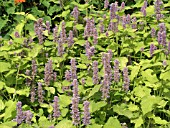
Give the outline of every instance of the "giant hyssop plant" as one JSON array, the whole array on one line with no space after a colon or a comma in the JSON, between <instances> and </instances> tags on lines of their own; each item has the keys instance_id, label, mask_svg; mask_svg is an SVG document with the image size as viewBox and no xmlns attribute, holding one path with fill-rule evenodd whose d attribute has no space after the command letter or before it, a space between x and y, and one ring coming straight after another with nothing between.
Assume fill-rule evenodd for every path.
<instances>
[{"instance_id":1,"label":"giant hyssop plant","mask_svg":"<svg viewBox=\"0 0 170 128\"><path fill-rule=\"evenodd\" d=\"M1 36L0 41L0 92L0 127L5 128L17 127L60 128L133 128L170 128L170 122L170 48L170 20L169 16L170 6L170 2L159 0L146 0L118 2L109 0L100 1L90 0L83 1L81 0L72 1L54 0L41 0L37 2L33 1L28 1L16 4L12 1L0 1L2 10L0 21Z\"/></svg>"}]
</instances>

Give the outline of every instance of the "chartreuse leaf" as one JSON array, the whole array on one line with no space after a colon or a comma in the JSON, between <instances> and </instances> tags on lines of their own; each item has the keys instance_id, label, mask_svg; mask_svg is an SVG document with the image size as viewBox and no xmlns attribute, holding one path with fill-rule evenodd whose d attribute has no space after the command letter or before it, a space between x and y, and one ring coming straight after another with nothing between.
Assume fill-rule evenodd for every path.
<instances>
[{"instance_id":1,"label":"chartreuse leaf","mask_svg":"<svg viewBox=\"0 0 170 128\"><path fill-rule=\"evenodd\" d=\"M12 116L12 112L16 110L16 102L11 100L9 100L9 101L5 103L6 109L5 110L4 121L5 121Z\"/></svg>"},{"instance_id":2,"label":"chartreuse leaf","mask_svg":"<svg viewBox=\"0 0 170 128\"><path fill-rule=\"evenodd\" d=\"M53 122L50 122L45 116L41 116L38 121L39 122L39 126L45 128L49 127L53 125Z\"/></svg>"},{"instance_id":3,"label":"chartreuse leaf","mask_svg":"<svg viewBox=\"0 0 170 128\"><path fill-rule=\"evenodd\" d=\"M27 16L26 14L26 19L27 19L31 20L36 21L36 19L32 14L28 14Z\"/></svg>"},{"instance_id":4,"label":"chartreuse leaf","mask_svg":"<svg viewBox=\"0 0 170 128\"><path fill-rule=\"evenodd\" d=\"M0 90L4 88L3 87L5 86L5 83L1 81L0 82Z\"/></svg>"},{"instance_id":5,"label":"chartreuse leaf","mask_svg":"<svg viewBox=\"0 0 170 128\"><path fill-rule=\"evenodd\" d=\"M146 70L141 72L141 73L143 77L144 78L150 82L151 83L155 83L159 81L156 75L157 74L153 74L153 70L151 69L146 69Z\"/></svg>"},{"instance_id":6,"label":"chartreuse leaf","mask_svg":"<svg viewBox=\"0 0 170 128\"><path fill-rule=\"evenodd\" d=\"M93 124L91 125L87 125L87 128L102 128L102 126L98 124Z\"/></svg>"},{"instance_id":7,"label":"chartreuse leaf","mask_svg":"<svg viewBox=\"0 0 170 128\"><path fill-rule=\"evenodd\" d=\"M1 72L9 71L10 66L11 67L10 63L6 62L0 62L0 72L3 73Z\"/></svg>"},{"instance_id":8,"label":"chartreuse leaf","mask_svg":"<svg viewBox=\"0 0 170 128\"><path fill-rule=\"evenodd\" d=\"M131 123L135 123L135 127L133 128L139 128L144 122L142 116L140 116L136 119L131 119Z\"/></svg>"},{"instance_id":9,"label":"chartreuse leaf","mask_svg":"<svg viewBox=\"0 0 170 128\"><path fill-rule=\"evenodd\" d=\"M0 123L0 128L11 128L17 125L17 122L11 121L9 122L5 122L1 124Z\"/></svg>"},{"instance_id":10,"label":"chartreuse leaf","mask_svg":"<svg viewBox=\"0 0 170 128\"><path fill-rule=\"evenodd\" d=\"M28 57L34 58L38 55L41 50L43 46L38 44L36 44L32 47L34 48L30 50L28 54Z\"/></svg>"},{"instance_id":11,"label":"chartreuse leaf","mask_svg":"<svg viewBox=\"0 0 170 128\"><path fill-rule=\"evenodd\" d=\"M113 117L110 117L107 122L104 126L104 128L122 128L120 123L118 119Z\"/></svg>"},{"instance_id":12,"label":"chartreuse leaf","mask_svg":"<svg viewBox=\"0 0 170 128\"><path fill-rule=\"evenodd\" d=\"M63 119L63 120L59 122L55 128L77 128L72 125L72 121L71 120Z\"/></svg>"},{"instance_id":13,"label":"chartreuse leaf","mask_svg":"<svg viewBox=\"0 0 170 128\"><path fill-rule=\"evenodd\" d=\"M147 113L152 111L154 109L154 105L156 104L160 104L158 103L161 102L162 98L157 96L158 97L154 96L146 96L144 97L143 97L140 104L141 104L141 107L143 115L147 114Z\"/></svg>"},{"instance_id":14,"label":"chartreuse leaf","mask_svg":"<svg viewBox=\"0 0 170 128\"><path fill-rule=\"evenodd\" d=\"M98 92L101 86L102 85L95 85L94 87L90 92L88 96L88 98L92 96L97 92Z\"/></svg>"},{"instance_id":15,"label":"chartreuse leaf","mask_svg":"<svg viewBox=\"0 0 170 128\"><path fill-rule=\"evenodd\" d=\"M162 72L160 75L160 79L166 80L170 80L170 71L165 71L167 72Z\"/></svg>"},{"instance_id":16,"label":"chartreuse leaf","mask_svg":"<svg viewBox=\"0 0 170 128\"><path fill-rule=\"evenodd\" d=\"M59 104L64 107L68 106L71 102L71 97L64 95L59 95ZM64 100L63 101L63 99L64 99Z\"/></svg>"},{"instance_id":17,"label":"chartreuse leaf","mask_svg":"<svg viewBox=\"0 0 170 128\"><path fill-rule=\"evenodd\" d=\"M92 101L90 103L90 112L92 113L98 110L100 110L100 108L105 106L107 103L105 101L101 101L96 103Z\"/></svg>"},{"instance_id":18,"label":"chartreuse leaf","mask_svg":"<svg viewBox=\"0 0 170 128\"><path fill-rule=\"evenodd\" d=\"M132 69L130 77L130 80L133 81L136 76L137 76L140 69L140 66L133 66Z\"/></svg>"},{"instance_id":19,"label":"chartreuse leaf","mask_svg":"<svg viewBox=\"0 0 170 128\"><path fill-rule=\"evenodd\" d=\"M133 91L134 95L141 98L145 96L149 96L151 92L151 89L148 88L144 86L138 86L136 87L135 87Z\"/></svg>"},{"instance_id":20,"label":"chartreuse leaf","mask_svg":"<svg viewBox=\"0 0 170 128\"><path fill-rule=\"evenodd\" d=\"M5 107L5 106L4 102L0 99L0 111L4 109Z\"/></svg>"}]
</instances>

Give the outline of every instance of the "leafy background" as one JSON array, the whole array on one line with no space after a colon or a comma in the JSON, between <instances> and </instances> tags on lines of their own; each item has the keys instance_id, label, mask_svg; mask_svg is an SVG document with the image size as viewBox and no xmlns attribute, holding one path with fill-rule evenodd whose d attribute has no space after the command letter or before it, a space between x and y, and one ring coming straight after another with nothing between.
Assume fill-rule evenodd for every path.
<instances>
[{"instance_id":1,"label":"leafy background","mask_svg":"<svg viewBox=\"0 0 170 128\"><path fill-rule=\"evenodd\" d=\"M136 16L139 29L141 27L139 23L141 21L145 22L143 30L137 29L132 29L130 25L125 29L119 24L119 31L116 33L109 31L109 37L105 33L98 33L98 43L95 47L95 53L90 61L85 54L85 47L84 49L85 40L83 36L85 24L84 18L87 16L95 19L95 24L99 32L99 22L106 13L106 18L103 25L108 26L109 22L109 9L104 9L104 1L100 0L89 0L88 5L82 0L63 0L62 2L57 0L43 0L37 1L31 0L15 5L13 0L5 1L0 0L0 62L0 127L5 128L15 127L18 124L13 120L16 116L16 105L18 101L22 101L22 110L29 110L33 113L32 124L23 123L16 127L39 127L46 128L52 126L59 128L73 128L77 126L72 125L71 112L70 106L72 95L70 95L71 89L64 92L62 89L63 86L69 86L72 82L65 80L64 74L66 70L70 70L70 58L76 58L78 68L77 73L79 84L79 92L81 99L79 105L80 112L83 112L83 101L88 100L90 103L91 124L86 127L90 128L119 128L123 127L148 128L169 128L170 126L170 70L170 56L165 54L161 47L158 45L157 38L152 38L150 34L152 28L159 30L158 23L165 23L167 34L167 41L170 40L170 1L164 0L164 9L162 12L165 17L158 22L154 16L154 0L148 0L148 6L146 10L148 16L144 17L139 9L145 4L143 0L125 0L126 8L117 14L121 16L127 14L131 14L131 17ZM122 90L123 80L123 75L120 76L121 81L117 84L112 82L110 90L110 97L106 100L101 99L100 85L94 85L92 79L92 61L98 60L99 76L102 82L104 74L102 59L102 53L106 53L110 48L113 52L113 56L111 60L112 70L114 65L114 60L118 59L120 63L120 72L127 64L129 70L130 84L130 89L127 93ZM74 45L70 48L65 44L65 54L61 57L57 55L57 44L53 42L52 28L56 25L60 26L58 32L60 32L62 21L65 21L67 36L69 31L76 27L78 35L74 37ZM38 68L37 74L33 83L37 86L37 82L43 82L44 98L44 103L39 104L37 100L33 103L30 102L30 95L31 87L26 85L26 79L30 77L25 74L27 69L31 70L32 60L36 61ZM34 31L34 24L39 18L43 18L43 23L49 20L51 29L50 35L44 30L45 39L43 45L40 45ZM53 82L48 87L44 83L44 69L45 65L49 58L53 63L53 69L57 74L57 81ZM56 94L59 98L59 103L61 112L61 116L56 120L51 117L53 110L53 98ZM74 26L74 18L70 15L75 5L78 6L80 13L78 24ZM152 58L149 52L150 44L155 44L158 48L154 53ZM29 40L30 36L34 41L28 45L28 47L24 45L24 40ZM17 39L13 34L17 31L21 37ZM86 82L83 86L81 79L84 78ZM165 59L167 63L165 67L162 63ZM143 52L140 51L141 48L145 48ZM92 38L87 39L92 43ZM84 127L83 123L78 127ZM122 1L118 1L120 6ZM111 0L110 3L116 2ZM48 52L48 57L45 56ZM11 40L12 44L9 43Z\"/></svg>"}]
</instances>

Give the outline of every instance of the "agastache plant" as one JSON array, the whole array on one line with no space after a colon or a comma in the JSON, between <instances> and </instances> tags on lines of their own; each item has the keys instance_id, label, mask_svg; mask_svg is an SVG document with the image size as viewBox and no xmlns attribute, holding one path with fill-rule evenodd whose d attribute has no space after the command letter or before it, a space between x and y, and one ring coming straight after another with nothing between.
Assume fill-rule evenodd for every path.
<instances>
[{"instance_id":1,"label":"agastache plant","mask_svg":"<svg viewBox=\"0 0 170 128\"><path fill-rule=\"evenodd\" d=\"M85 125L89 125L90 123L90 117L91 119L90 114L89 108L90 102L86 101L83 102L84 108L84 110L83 115L84 113L83 120L83 124Z\"/></svg>"},{"instance_id":2,"label":"agastache plant","mask_svg":"<svg viewBox=\"0 0 170 128\"><path fill-rule=\"evenodd\" d=\"M49 86L51 81L52 79L53 81L53 73L52 64L52 60L49 60L48 63L45 64L44 77L44 81L47 86Z\"/></svg>"},{"instance_id":3,"label":"agastache plant","mask_svg":"<svg viewBox=\"0 0 170 128\"><path fill-rule=\"evenodd\" d=\"M75 6L71 14L72 16L73 14L73 16L78 23L78 18L80 13L77 6Z\"/></svg>"},{"instance_id":4,"label":"agastache plant","mask_svg":"<svg viewBox=\"0 0 170 128\"><path fill-rule=\"evenodd\" d=\"M48 21L46 21L46 29L48 32L49 35L50 33L50 22Z\"/></svg>"},{"instance_id":5,"label":"agastache plant","mask_svg":"<svg viewBox=\"0 0 170 128\"><path fill-rule=\"evenodd\" d=\"M80 122L80 114L78 106L80 97L79 98L78 89L78 83L77 79L74 79L72 85L73 85L73 89L72 93L73 91L72 104L71 102L72 106L71 107L72 111L71 111L73 123L74 125L78 125Z\"/></svg>"},{"instance_id":6,"label":"agastache plant","mask_svg":"<svg viewBox=\"0 0 170 128\"><path fill-rule=\"evenodd\" d=\"M16 108L17 112L16 120L17 124L21 124L23 121L23 115L22 106L22 102L19 101L17 104Z\"/></svg>"},{"instance_id":7,"label":"agastache plant","mask_svg":"<svg viewBox=\"0 0 170 128\"><path fill-rule=\"evenodd\" d=\"M40 82L38 82L38 101L39 103L43 103L44 99L43 92L42 83Z\"/></svg>"},{"instance_id":8,"label":"agastache plant","mask_svg":"<svg viewBox=\"0 0 170 128\"><path fill-rule=\"evenodd\" d=\"M35 60L32 60L32 80L34 80L37 73L37 65Z\"/></svg>"},{"instance_id":9,"label":"agastache plant","mask_svg":"<svg viewBox=\"0 0 170 128\"><path fill-rule=\"evenodd\" d=\"M65 73L65 78L67 81L71 81L72 76L70 71L68 70L66 70Z\"/></svg>"},{"instance_id":10,"label":"agastache plant","mask_svg":"<svg viewBox=\"0 0 170 128\"><path fill-rule=\"evenodd\" d=\"M54 96L54 100L53 111L53 117L55 118L59 118L61 113L59 107L59 98L56 96Z\"/></svg>"},{"instance_id":11,"label":"agastache plant","mask_svg":"<svg viewBox=\"0 0 170 128\"><path fill-rule=\"evenodd\" d=\"M65 26L65 22L63 20L61 28L60 37L62 43L66 43L67 39Z\"/></svg>"},{"instance_id":12,"label":"agastache plant","mask_svg":"<svg viewBox=\"0 0 170 128\"><path fill-rule=\"evenodd\" d=\"M110 83L108 74L104 74L104 80L103 80L101 89L102 95L102 99L106 100L106 99L110 97L109 94L110 87Z\"/></svg>"},{"instance_id":13,"label":"agastache plant","mask_svg":"<svg viewBox=\"0 0 170 128\"><path fill-rule=\"evenodd\" d=\"M58 26L56 25L53 29L53 42L55 42L55 44L58 40Z\"/></svg>"},{"instance_id":14,"label":"agastache plant","mask_svg":"<svg viewBox=\"0 0 170 128\"><path fill-rule=\"evenodd\" d=\"M68 43L68 47L70 47L74 44L73 35L73 31L71 29L69 32Z\"/></svg>"},{"instance_id":15,"label":"agastache plant","mask_svg":"<svg viewBox=\"0 0 170 128\"><path fill-rule=\"evenodd\" d=\"M77 79L77 71L76 62L75 58L72 58L70 62L71 64L71 76L72 80Z\"/></svg>"},{"instance_id":16,"label":"agastache plant","mask_svg":"<svg viewBox=\"0 0 170 128\"><path fill-rule=\"evenodd\" d=\"M119 82L120 77L119 68L119 62L120 61L116 60L114 62L114 80L115 82Z\"/></svg>"},{"instance_id":17,"label":"agastache plant","mask_svg":"<svg viewBox=\"0 0 170 128\"><path fill-rule=\"evenodd\" d=\"M30 78L26 78L26 85L29 86L31 85L31 79ZM26 70L25 74L30 77L31 70L30 72L30 70Z\"/></svg>"},{"instance_id":18,"label":"agastache plant","mask_svg":"<svg viewBox=\"0 0 170 128\"><path fill-rule=\"evenodd\" d=\"M35 102L36 90L34 83L33 82L30 92L31 98L31 102L34 103Z\"/></svg>"},{"instance_id":19,"label":"agastache plant","mask_svg":"<svg viewBox=\"0 0 170 128\"><path fill-rule=\"evenodd\" d=\"M153 27L151 30L151 36L153 39L156 35L156 31Z\"/></svg>"},{"instance_id":20,"label":"agastache plant","mask_svg":"<svg viewBox=\"0 0 170 128\"><path fill-rule=\"evenodd\" d=\"M63 42L61 38L58 40L58 48L57 46L58 50L58 56L62 57L64 53L64 51Z\"/></svg>"},{"instance_id":21,"label":"agastache plant","mask_svg":"<svg viewBox=\"0 0 170 128\"><path fill-rule=\"evenodd\" d=\"M93 65L93 84L98 84L99 83L98 72L98 62L96 61L94 61L92 67Z\"/></svg>"},{"instance_id":22,"label":"agastache plant","mask_svg":"<svg viewBox=\"0 0 170 128\"><path fill-rule=\"evenodd\" d=\"M124 91L128 92L130 83L130 80L128 74L128 68L126 66L123 70L123 82L124 80L123 89Z\"/></svg>"},{"instance_id":23,"label":"agastache plant","mask_svg":"<svg viewBox=\"0 0 170 128\"><path fill-rule=\"evenodd\" d=\"M109 4L109 0L105 0L104 3L104 8L108 8Z\"/></svg>"},{"instance_id":24,"label":"agastache plant","mask_svg":"<svg viewBox=\"0 0 170 128\"><path fill-rule=\"evenodd\" d=\"M100 20L100 24L99 29L100 27L100 33L104 33L105 28L103 22L103 20Z\"/></svg>"}]
</instances>

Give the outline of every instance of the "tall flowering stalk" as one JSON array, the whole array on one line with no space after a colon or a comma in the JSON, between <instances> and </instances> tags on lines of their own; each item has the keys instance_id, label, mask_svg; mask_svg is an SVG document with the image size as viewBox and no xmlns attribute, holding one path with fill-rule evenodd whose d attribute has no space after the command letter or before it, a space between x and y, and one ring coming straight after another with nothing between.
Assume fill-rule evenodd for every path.
<instances>
[{"instance_id":1,"label":"tall flowering stalk","mask_svg":"<svg viewBox=\"0 0 170 128\"><path fill-rule=\"evenodd\" d=\"M33 115L32 113L29 109L28 111L24 111L23 114L24 119L27 124L31 124L31 119L32 121Z\"/></svg>"},{"instance_id":2,"label":"tall flowering stalk","mask_svg":"<svg viewBox=\"0 0 170 128\"><path fill-rule=\"evenodd\" d=\"M73 16L78 23L78 18L80 13L77 6L75 6L71 14L72 16L73 14Z\"/></svg>"},{"instance_id":3,"label":"tall flowering stalk","mask_svg":"<svg viewBox=\"0 0 170 128\"><path fill-rule=\"evenodd\" d=\"M72 76L70 71L68 70L66 70L65 73L65 78L67 81L71 81Z\"/></svg>"},{"instance_id":4,"label":"tall flowering stalk","mask_svg":"<svg viewBox=\"0 0 170 128\"><path fill-rule=\"evenodd\" d=\"M63 20L62 25L60 34L60 38L62 43L66 43L67 39L65 26L65 22Z\"/></svg>"},{"instance_id":5,"label":"tall flowering stalk","mask_svg":"<svg viewBox=\"0 0 170 128\"><path fill-rule=\"evenodd\" d=\"M22 106L22 102L19 101L17 104L16 108L17 112L16 120L17 124L21 124L23 121L23 117Z\"/></svg>"},{"instance_id":6,"label":"tall flowering stalk","mask_svg":"<svg viewBox=\"0 0 170 128\"><path fill-rule=\"evenodd\" d=\"M83 102L84 108L84 110L83 115L84 113L83 122L84 125L89 125L90 123L90 117L91 119L89 109L90 102L86 101Z\"/></svg>"},{"instance_id":7,"label":"tall flowering stalk","mask_svg":"<svg viewBox=\"0 0 170 128\"><path fill-rule=\"evenodd\" d=\"M42 83L40 82L38 82L38 101L39 103L43 103L44 99L43 92Z\"/></svg>"},{"instance_id":8,"label":"tall flowering stalk","mask_svg":"<svg viewBox=\"0 0 170 128\"><path fill-rule=\"evenodd\" d=\"M147 5L147 1L145 0L144 3L145 4L141 7L141 11L144 17L145 15L146 17L146 11Z\"/></svg>"},{"instance_id":9,"label":"tall flowering stalk","mask_svg":"<svg viewBox=\"0 0 170 128\"><path fill-rule=\"evenodd\" d=\"M156 31L153 27L151 30L151 37L154 38L156 34Z\"/></svg>"},{"instance_id":10,"label":"tall flowering stalk","mask_svg":"<svg viewBox=\"0 0 170 128\"><path fill-rule=\"evenodd\" d=\"M103 22L103 20L100 20L100 24L99 29L100 27L100 33L104 33L105 29Z\"/></svg>"},{"instance_id":11,"label":"tall flowering stalk","mask_svg":"<svg viewBox=\"0 0 170 128\"><path fill-rule=\"evenodd\" d=\"M61 113L60 114L59 103L59 98L56 96L54 96L54 100L53 111L53 117L55 118L59 118Z\"/></svg>"},{"instance_id":12,"label":"tall flowering stalk","mask_svg":"<svg viewBox=\"0 0 170 128\"><path fill-rule=\"evenodd\" d=\"M115 82L119 82L120 77L119 68L119 62L120 61L116 60L114 62L114 80Z\"/></svg>"},{"instance_id":13,"label":"tall flowering stalk","mask_svg":"<svg viewBox=\"0 0 170 128\"><path fill-rule=\"evenodd\" d=\"M36 92L35 91L36 89L34 84L33 82L30 93L31 97L31 102L34 103L35 101Z\"/></svg>"},{"instance_id":14,"label":"tall flowering stalk","mask_svg":"<svg viewBox=\"0 0 170 128\"><path fill-rule=\"evenodd\" d=\"M109 2L110 1L106 0L104 2L104 8L108 8L109 4Z\"/></svg>"},{"instance_id":15,"label":"tall flowering stalk","mask_svg":"<svg viewBox=\"0 0 170 128\"><path fill-rule=\"evenodd\" d=\"M110 83L108 74L105 74L104 76L104 80L103 80L101 89L102 95L102 99L106 99L105 100L110 97L109 94L110 87Z\"/></svg>"},{"instance_id":16,"label":"tall flowering stalk","mask_svg":"<svg viewBox=\"0 0 170 128\"><path fill-rule=\"evenodd\" d=\"M68 47L70 47L74 44L73 35L73 31L70 30L69 32L68 43Z\"/></svg>"},{"instance_id":17,"label":"tall flowering stalk","mask_svg":"<svg viewBox=\"0 0 170 128\"><path fill-rule=\"evenodd\" d=\"M44 78L44 81L47 86L50 85L51 80L53 80L53 73L52 64L52 60L49 60L48 63L45 64Z\"/></svg>"},{"instance_id":18,"label":"tall flowering stalk","mask_svg":"<svg viewBox=\"0 0 170 128\"><path fill-rule=\"evenodd\" d=\"M32 79L34 80L37 73L37 65L35 60L32 60Z\"/></svg>"},{"instance_id":19,"label":"tall flowering stalk","mask_svg":"<svg viewBox=\"0 0 170 128\"><path fill-rule=\"evenodd\" d=\"M56 25L53 29L53 42L55 42L55 44L58 40L58 26Z\"/></svg>"},{"instance_id":20,"label":"tall flowering stalk","mask_svg":"<svg viewBox=\"0 0 170 128\"><path fill-rule=\"evenodd\" d=\"M99 83L98 72L98 63L99 62L95 61L93 63L93 84L98 84Z\"/></svg>"},{"instance_id":21,"label":"tall flowering stalk","mask_svg":"<svg viewBox=\"0 0 170 128\"><path fill-rule=\"evenodd\" d=\"M37 20L34 25L34 30L37 36L38 36L39 44L43 44L43 38L44 40L43 33L43 29L44 31L43 24L43 19L41 18Z\"/></svg>"},{"instance_id":22,"label":"tall flowering stalk","mask_svg":"<svg viewBox=\"0 0 170 128\"><path fill-rule=\"evenodd\" d=\"M26 85L29 86L31 85L31 79L30 78L26 78ZM31 72L30 70L26 70L25 74L28 76L30 76Z\"/></svg>"},{"instance_id":23,"label":"tall flowering stalk","mask_svg":"<svg viewBox=\"0 0 170 128\"><path fill-rule=\"evenodd\" d=\"M123 82L124 80L123 89L127 92L129 90L130 80L128 74L128 68L126 66L123 70Z\"/></svg>"},{"instance_id":24,"label":"tall flowering stalk","mask_svg":"<svg viewBox=\"0 0 170 128\"><path fill-rule=\"evenodd\" d=\"M132 21L132 29L137 29L137 22L136 17L133 17L131 21Z\"/></svg>"},{"instance_id":25,"label":"tall flowering stalk","mask_svg":"<svg viewBox=\"0 0 170 128\"><path fill-rule=\"evenodd\" d=\"M72 58L70 62L71 64L71 76L72 80L77 79L77 71L76 62L75 58Z\"/></svg>"},{"instance_id":26,"label":"tall flowering stalk","mask_svg":"<svg viewBox=\"0 0 170 128\"><path fill-rule=\"evenodd\" d=\"M61 37L58 41L58 56L62 57L64 53L64 49L62 40Z\"/></svg>"},{"instance_id":27,"label":"tall flowering stalk","mask_svg":"<svg viewBox=\"0 0 170 128\"><path fill-rule=\"evenodd\" d=\"M71 111L73 123L74 125L78 125L80 122L80 114L78 106L79 102L78 86L78 84L77 79L74 79L72 85L73 83L73 90L72 105L71 107L72 111Z\"/></svg>"},{"instance_id":28,"label":"tall flowering stalk","mask_svg":"<svg viewBox=\"0 0 170 128\"><path fill-rule=\"evenodd\" d=\"M98 36L97 29L95 28L93 28L93 43L95 46L98 42Z\"/></svg>"},{"instance_id":29,"label":"tall flowering stalk","mask_svg":"<svg viewBox=\"0 0 170 128\"><path fill-rule=\"evenodd\" d=\"M49 35L50 33L50 22L48 21L46 21L46 29L48 32Z\"/></svg>"},{"instance_id":30,"label":"tall flowering stalk","mask_svg":"<svg viewBox=\"0 0 170 128\"><path fill-rule=\"evenodd\" d=\"M157 49L155 45L153 44L151 44L150 47L150 56L152 57L155 50Z\"/></svg>"}]
</instances>

